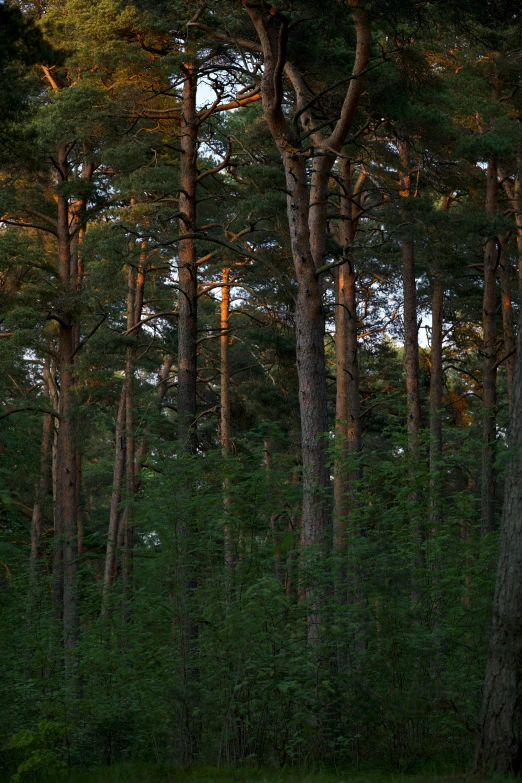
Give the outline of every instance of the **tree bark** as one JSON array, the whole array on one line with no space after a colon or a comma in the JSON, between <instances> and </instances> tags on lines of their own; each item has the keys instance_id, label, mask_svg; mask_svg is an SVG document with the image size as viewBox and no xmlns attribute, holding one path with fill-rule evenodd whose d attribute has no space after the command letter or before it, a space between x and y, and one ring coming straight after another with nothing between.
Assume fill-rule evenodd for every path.
<instances>
[{"instance_id":1,"label":"tree bark","mask_svg":"<svg viewBox=\"0 0 522 783\"><path fill-rule=\"evenodd\" d=\"M496 303L497 245L494 239L488 239L484 248L484 274L482 328L483 333L482 344L483 406L482 457L481 490L481 529L483 535L492 530L495 523L495 487L494 458L496 435L496 361L497 354ZM486 195L486 212L493 218L497 213L497 168L494 160L489 160L487 170Z\"/></svg>"},{"instance_id":2,"label":"tree bark","mask_svg":"<svg viewBox=\"0 0 522 783\"><path fill-rule=\"evenodd\" d=\"M408 443L411 455L415 458L418 451L421 424L419 386L419 356L417 310L415 268L415 255L413 239L403 239L401 253L403 287L404 355L406 382ZM399 150L401 162L400 198L409 198L411 194L411 177L409 169L409 159L408 150L405 142L399 142ZM408 221L408 213L402 208L403 220Z\"/></svg>"},{"instance_id":3,"label":"tree bark","mask_svg":"<svg viewBox=\"0 0 522 783\"><path fill-rule=\"evenodd\" d=\"M345 261L337 269L336 281L335 338L336 364L336 429L337 439L336 450L337 456L334 473L334 550L344 549L347 523L356 501L356 485L362 474L358 458L362 450L357 332L357 310L356 271L351 246L355 240L357 215L353 202L360 194L364 179L359 178L356 188L352 188L352 175L350 161L342 158L339 164L341 178L339 240Z\"/></svg>"},{"instance_id":4,"label":"tree bark","mask_svg":"<svg viewBox=\"0 0 522 783\"><path fill-rule=\"evenodd\" d=\"M60 399L59 403L60 425L58 431L57 456L57 477L55 519L55 531L56 547L62 551L63 573L63 637L66 681L70 682L76 678L76 649L79 633L79 606L76 576L77 572L77 516L75 428L72 396L74 352L76 344L74 318L70 312L64 311L58 315L59 325L58 366L60 381ZM71 259L70 212L67 198L59 192L57 198L58 273L62 290L68 299L76 288L77 280L73 277ZM69 168L66 148L60 148L58 154L58 168L62 182L68 178Z\"/></svg>"},{"instance_id":5,"label":"tree bark","mask_svg":"<svg viewBox=\"0 0 522 783\"><path fill-rule=\"evenodd\" d=\"M513 321L512 299L511 292L511 265L509 257L506 251L507 240L501 237L500 242L502 250L499 268L499 274L501 294L501 303L503 330L503 352L502 365L506 374L506 378L509 410L511 409L514 377L515 361L515 339Z\"/></svg>"},{"instance_id":6,"label":"tree bark","mask_svg":"<svg viewBox=\"0 0 522 783\"><path fill-rule=\"evenodd\" d=\"M49 490L50 466L54 428L52 414L44 414L42 429L42 438L40 462L40 473L36 484L31 523L31 581L35 581L37 577L37 562L41 556L40 541L42 530L45 501ZM46 397L50 398L50 391L44 374L44 392ZM47 368L49 363L47 358L46 362Z\"/></svg>"},{"instance_id":7,"label":"tree bark","mask_svg":"<svg viewBox=\"0 0 522 783\"><path fill-rule=\"evenodd\" d=\"M196 394L197 372L197 270L196 255L193 238L180 240L178 248L179 265L178 344L178 404L179 438L182 446L190 452L196 449L196 431L195 426L197 402ZM195 67L188 63L183 66L184 77L181 110L180 145L181 149L180 162L180 192L179 196L180 234L193 234L196 230L197 147L198 133L198 121L196 109L197 77Z\"/></svg>"},{"instance_id":8,"label":"tree bark","mask_svg":"<svg viewBox=\"0 0 522 783\"><path fill-rule=\"evenodd\" d=\"M220 309L220 324L221 328L220 341L220 430L222 451L225 462L231 454L231 423L229 345L230 345L229 326L230 300L230 269L225 267L222 272L221 302ZM225 577L228 591L230 590L234 565L234 542L233 533L230 522L230 509L231 505L230 488L230 478L226 475L223 484L224 528L224 555Z\"/></svg>"},{"instance_id":9,"label":"tree bark","mask_svg":"<svg viewBox=\"0 0 522 783\"><path fill-rule=\"evenodd\" d=\"M519 289L522 288L522 179L519 173L522 165L522 159L517 158L516 162L517 172L515 175L513 183L511 183L509 177L506 176L504 172L500 172L504 190L511 204L514 215L516 230L515 235L518 254L518 277Z\"/></svg>"},{"instance_id":10,"label":"tree bark","mask_svg":"<svg viewBox=\"0 0 522 783\"><path fill-rule=\"evenodd\" d=\"M495 592L493 602L493 615L479 727L479 738L476 750L476 767L488 773L513 773L518 776L522 771L522 635L520 631L522 624L522 521L522 426L522 318L519 319L516 365L509 433L509 448L510 456L505 483L503 511L500 535L500 547Z\"/></svg>"},{"instance_id":11,"label":"tree bark","mask_svg":"<svg viewBox=\"0 0 522 783\"><path fill-rule=\"evenodd\" d=\"M101 611L102 615L106 615L108 611L108 594L115 575L116 556L118 539L118 524L123 480L125 473L126 451L126 441L124 436L126 417L126 390L122 387L118 410L115 437L115 456L113 476L113 482L110 505L108 534L105 561L103 590Z\"/></svg>"},{"instance_id":12,"label":"tree bark","mask_svg":"<svg viewBox=\"0 0 522 783\"><path fill-rule=\"evenodd\" d=\"M443 312L444 287L442 275L436 272L432 280L432 316L430 361L431 365L430 382L430 445L429 458L430 480L430 519L433 530L441 520L440 503L440 469L442 454L442 422L441 418L443 386Z\"/></svg>"},{"instance_id":13,"label":"tree bark","mask_svg":"<svg viewBox=\"0 0 522 783\"><path fill-rule=\"evenodd\" d=\"M264 65L261 89L264 114L271 134L279 150L285 174L290 241L297 283L296 312L297 352L303 469L303 525L305 561L310 566L324 550L331 521L330 498L330 473L327 461L325 434L327 430L326 381L324 346L324 316L318 270L324 265L329 181L331 171L352 124L362 91L362 74L369 63L371 35L366 15L358 0L349 1L357 39L354 66L339 118L328 138L313 127L317 124L310 109L308 88L301 74L286 58L286 42L288 23L284 16L245 1L244 6L257 32ZM296 96L301 125L321 153L313 158L310 185L308 187L307 166L296 131L287 120L282 108L283 94L282 73L290 80ZM317 591L308 590L308 639L314 646L319 640L321 598Z\"/></svg>"}]
</instances>

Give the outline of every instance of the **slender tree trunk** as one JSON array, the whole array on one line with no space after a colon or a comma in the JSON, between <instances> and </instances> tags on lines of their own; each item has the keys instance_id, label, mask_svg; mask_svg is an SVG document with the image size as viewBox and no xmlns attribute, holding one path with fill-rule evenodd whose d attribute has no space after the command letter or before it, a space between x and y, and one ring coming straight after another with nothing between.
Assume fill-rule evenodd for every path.
<instances>
[{"instance_id":1,"label":"slender tree trunk","mask_svg":"<svg viewBox=\"0 0 522 783\"><path fill-rule=\"evenodd\" d=\"M298 556L300 540L300 534L302 527L302 515L298 512L292 512L288 518L288 527L289 533L292 543L290 552L287 559L285 589L287 596L292 597L297 595L296 573L298 562ZM296 461L292 474L292 485L296 487L299 483L301 474L299 461Z\"/></svg>"},{"instance_id":2,"label":"slender tree trunk","mask_svg":"<svg viewBox=\"0 0 522 783\"><path fill-rule=\"evenodd\" d=\"M419 384L419 355L414 243L412 239L406 238L402 240L401 255L403 291L404 356L406 384L407 430L410 471L410 478L415 480L415 470L419 457L420 434L421 424ZM410 527L412 539L412 565L413 569L412 582L412 599L414 604L418 604L421 597L416 573L420 568L422 561L422 528L419 516L419 502L418 493L413 486L409 496L410 508ZM409 152L406 142L398 142L401 170L399 193L401 200L411 197L411 182ZM400 210L403 221L407 223L411 220L408 211L404 206Z\"/></svg>"},{"instance_id":3,"label":"slender tree trunk","mask_svg":"<svg viewBox=\"0 0 522 783\"><path fill-rule=\"evenodd\" d=\"M190 451L194 451L196 446L196 432L195 427L196 411L197 355L197 268L195 246L192 237L179 242L178 250L179 262L178 375L178 404L179 438L184 447ZM181 112L180 145L180 188L179 205L181 234L194 234L197 228L196 218L197 155L198 125L196 107L197 77L194 66L188 63L183 66L184 79Z\"/></svg>"},{"instance_id":4,"label":"slender tree trunk","mask_svg":"<svg viewBox=\"0 0 522 783\"><path fill-rule=\"evenodd\" d=\"M511 409L514 377L515 361L515 337L514 333L511 288L511 266L509 256L504 250L508 240L501 238L500 243L503 250L500 261L499 268L499 273L501 293L501 303L503 330L503 357L502 362L506 375L509 408Z\"/></svg>"},{"instance_id":5,"label":"slender tree trunk","mask_svg":"<svg viewBox=\"0 0 522 783\"><path fill-rule=\"evenodd\" d=\"M76 344L74 319L68 311L59 314L59 362L60 392L58 443L57 487L55 529L58 534L57 547L62 549L63 567L63 631L66 681L72 682L77 679L76 668L77 662L76 649L79 633L79 607L77 581L77 515L75 430L72 393L74 352ZM58 214L57 222L59 278L63 291L69 295L76 286L76 280L71 275L71 239L69 231L69 205L65 196L58 192L57 198ZM62 179L66 180L68 176L67 150L61 147L58 156L58 164Z\"/></svg>"},{"instance_id":6,"label":"slender tree trunk","mask_svg":"<svg viewBox=\"0 0 522 783\"><path fill-rule=\"evenodd\" d=\"M135 342L138 338L139 329L134 328L141 321L141 310L143 299L144 275L143 276L144 254L142 251L140 258L141 276L141 283L138 289L137 270L130 264L128 268L127 323L127 330L131 335L132 342L127 346L126 353L125 378L125 429L126 449L125 472L125 511L122 516L124 548L122 573L125 590L127 593L132 566L133 538L133 509L135 489L135 456L134 413L134 366Z\"/></svg>"},{"instance_id":7,"label":"slender tree trunk","mask_svg":"<svg viewBox=\"0 0 522 783\"><path fill-rule=\"evenodd\" d=\"M229 348L230 342L229 329L230 295L230 268L224 268L222 274L220 317L221 334L220 339L220 428L222 452L225 462L230 455L231 451L231 427L230 384ZM224 554L225 576L227 587L230 591L234 565L234 539L230 521L230 509L231 505L230 488L230 477L225 477L223 485L223 500L225 520L224 525Z\"/></svg>"},{"instance_id":8,"label":"slender tree trunk","mask_svg":"<svg viewBox=\"0 0 522 783\"><path fill-rule=\"evenodd\" d=\"M432 282L432 317L430 358L431 362L430 387L430 450L429 454L430 466L430 519L433 530L441 520L440 499L440 467L442 455L442 422L441 418L443 385L443 308L444 286L441 274L435 273Z\"/></svg>"},{"instance_id":9,"label":"slender tree trunk","mask_svg":"<svg viewBox=\"0 0 522 783\"><path fill-rule=\"evenodd\" d=\"M362 448L357 332L357 308L356 273L351 247L355 239L356 216L353 202L360 193L363 179L352 193L350 160L340 159L339 166L341 177L339 243L343 249L344 263L338 267L336 285L337 296L336 307L336 428L339 444L336 449L339 456L336 462L334 476L334 549L343 549L345 544L346 525L356 503L356 486L360 476L359 456Z\"/></svg>"},{"instance_id":10,"label":"slender tree trunk","mask_svg":"<svg viewBox=\"0 0 522 783\"><path fill-rule=\"evenodd\" d=\"M115 437L115 455L112 490L109 517L109 523L104 572L104 580L101 613L105 615L108 610L108 594L115 575L116 557L118 538L118 524L123 480L125 473L126 451L125 429L126 415L126 390L122 387L118 410Z\"/></svg>"},{"instance_id":11,"label":"slender tree trunk","mask_svg":"<svg viewBox=\"0 0 522 783\"><path fill-rule=\"evenodd\" d=\"M169 354L164 357L162 368L159 374L159 382L157 388L157 407L159 412L162 400L163 400L168 390L168 380L173 363L173 356ZM136 451L135 469L136 481L135 487L136 491L139 489L140 479L139 475L148 451L148 443L150 432L150 424L147 423L139 446Z\"/></svg>"},{"instance_id":12,"label":"slender tree trunk","mask_svg":"<svg viewBox=\"0 0 522 783\"><path fill-rule=\"evenodd\" d=\"M519 319L517 353L509 434L509 448L510 456L505 484L497 576L493 605L493 615L479 727L479 739L476 751L476 767L488 773L513 773L518 776L522 771L522 636L520 632L522 625L522 531L521 525L522 513L522 399L522 318Z\"/></svg>"},{"instance_id":13,"label":"slender tree trunk","mask_svg":"<svg viewBox=\"0 0 522 783\"><path fill-rule=\"evenodd\" d=\"M481 523L482 535L495 528L495 487L494 458L496 435L496 360L497 352L496 303L497 243L491 239L485 243L484 257L483 314L482 318L483 336L482 342L483 404L482 463L481 488ZM497 211L497 167L493 160L489 160L487 169L486 210L490 216L495 216Z\"/></svg>"},{"instance_id":14,"label":"slender tree trunk","mask_svg":"<svg viewBox=\"0 0 522 783\"><path fill-rule=\"evenodd\" d=\"M84 271L83 243L87 227L86 198L82 197L74 200L69 206L70 242L70 287L76 291L77 296L80 295L83 287ZM81 502L82 468L82 451L77 447L76 458L76 498L77 520L77 538L78 558L82 555L84 535ZM80 343L80 320L76 318L73 325L73 335L74 351L78 350ZM94 170L94 165L91 161L82 166L82 178L87 181L91 181ZM76 440L79 445L78 429L79 423L77 418L74 423Z\"/></svg>"},{"instance_id":15,"label":"slender tree trunk","mask_svg":"<svg viewBox=\"0 0 522 783\"><path fill-rule=\"evenodd\" d=\"M411 455L415 458L418 452L421 420L420 411L419 380L419 357L415 268L415 256L413 239L403 239L401 251L404 309L404 354L406 381L408 443ZM411 194L411 179L409 171L409 159L407 147L404 142L399 142L399 149L402 168L400 186L400 198L408 198ZM408 213L401 209L404 221L408 221Z\"/></svg>"},{"instance_id":16,"label":"slender tree trunk","mask_svg":"<svg viewBox=\"0 0 522 783\"><path fill-rule=\"evenodd\" d=\"M84 539L84 526L83 521L81 500L82 478L82 455L80 451L77 451L76 456L76 497L77 519L77 534L78 558L80 559L83 553Z\"/></svg>"},{"instance_id":17,"label":"slender tree trunk","mask_svg":"<svg viewBox=\"0 0 522 783\"><path fill-rule=\"evenodd\" d=\"M519 289L522 288L522 179L519 173L522 165L522 159L517 158L516 163L517 172L512 183L504 171L499 171L504 190L511 204L513 210L516 229L515 236L518 255L518 279Z\"/></svg>"},{"instance_id":18,"label":"slender tree trunk","mask_svg":"<svg viewBox=\"0 0 522 783\"><path fill-rule=\"evenodd\" d=\"M42 431L42 438L39 476L36 484L31 525L31 581L35 582L37 578L37 562L41 556L40 540L42 531L45 501L49 490L50 466L54 428L52 415L44 413ZM44 392L46 397L50 398L50 392L44 375Z\"/></svg>"},{"instance_id":19,"label":"slender tree trunk","mask_svg":"<svg viewBox=\"0 0 522 783\"><path fill-rule=\"evenodd\" d=\"M60 522L60 516L57 512L58 466L58 434L60 423L59 417L53 419L51 458L51 467L53 510L53 541L52 564L52 607L55 617L61 619L62 615L63 587L63 548L59 543L61 539ZM50 366L44 365L44 381L49 391L52 404L54 409L59 412L60 404L58 388L56 380L56 361L51 357ZM56 344L53 350L57 351Z\"/></svg>"}]
</instances>

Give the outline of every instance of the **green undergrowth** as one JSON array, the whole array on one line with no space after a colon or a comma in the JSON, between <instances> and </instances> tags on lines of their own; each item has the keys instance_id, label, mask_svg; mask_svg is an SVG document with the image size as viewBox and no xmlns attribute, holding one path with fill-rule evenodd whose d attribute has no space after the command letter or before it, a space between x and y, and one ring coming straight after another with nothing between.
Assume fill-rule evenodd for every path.
<instances>
[{"instance_id":1,"label":"green undergrowth","mask_svg":"<svg viewBox=\"0 0 522 783\"><path fill-rule=\"evenodd\" d=\"M70 783L229 783L297 783L486 783L486 781L467 775L439 775L429 774L405 775L398 773L367 772L363 774L358 772L300 771L296 769L281 770L237 769L209 767L201 766L182 769L164 764L158 765L129 764L88 770L77 770L40 779L48 783L62 781ZM489 783L508 783L508 778L496 777Z\"/></svg>"}]
</instances>

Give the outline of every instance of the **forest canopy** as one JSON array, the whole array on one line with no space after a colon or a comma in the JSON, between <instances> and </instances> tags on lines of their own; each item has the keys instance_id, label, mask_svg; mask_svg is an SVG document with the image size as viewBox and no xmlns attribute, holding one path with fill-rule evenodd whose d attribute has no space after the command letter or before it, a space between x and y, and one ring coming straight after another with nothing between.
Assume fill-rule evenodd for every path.
<instances>
[{"instance_id":1,"label":"forest canopy","mask_svg":"<svg viewBox=\"0 0 522 783\"><path fill-rule=\"evenodd\" d=\"M408 770L433 769L522 774L522 357L517 361L522 265L522 8L512 0L280 0L10 0L0 4L0 697L1 774L8 780L60 779L72 770L129 763L238 767Z\"/></svg>"}]
</instances>

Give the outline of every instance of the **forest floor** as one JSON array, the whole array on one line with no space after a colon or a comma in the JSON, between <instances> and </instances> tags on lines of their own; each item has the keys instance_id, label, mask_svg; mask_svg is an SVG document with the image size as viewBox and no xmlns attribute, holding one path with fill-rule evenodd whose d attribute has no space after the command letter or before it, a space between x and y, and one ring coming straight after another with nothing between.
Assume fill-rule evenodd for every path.
<instances>
[{"instance_id":1,"label":"forest floor","mask_svg":"<svg viewBox=\"0 0 522 783\"><path fill-rule=\"evenodd\" d=\"M77 770L58 779L72 783L488 783L484 780L470 775L402 774L398 773L368 772L301 772L297 770L219 769L212 767L198 767L181 770L167 765L120 765L87 771ZM506 783L512 778L496 777L490 783ZM53 776L54 782L59 780Z\"/></svg>"}]
</instances>

